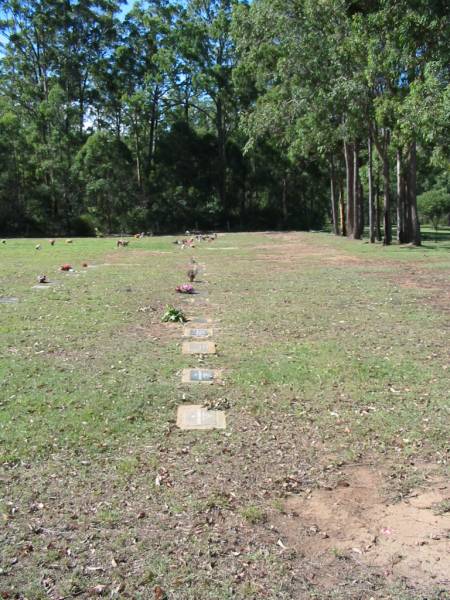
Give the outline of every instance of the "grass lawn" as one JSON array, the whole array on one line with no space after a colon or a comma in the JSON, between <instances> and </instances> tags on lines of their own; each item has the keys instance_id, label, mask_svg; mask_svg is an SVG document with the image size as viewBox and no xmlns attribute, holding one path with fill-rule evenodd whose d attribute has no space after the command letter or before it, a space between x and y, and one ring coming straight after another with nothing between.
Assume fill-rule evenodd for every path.
<instances>
[{"instance_id":1,"label":"grass lawn","mask_svg":"<svg viewBox=\"0 0 450 600\"><path fill-rule=\"evenodd\" d=\"M183 251L169 237L132 240L127 248L116 249L114 239L75 239L71 243L16 239L0 245L0 433L3 468L0 483L1 541L0 598L47 599L110 597L148 600L303 599L344 600L449 598L450 501L447 481L449 452L450 237L445 229L436 235L429 230L423 248L373 246L320 233L228 234ZM211 317L218 354L201 358L181 354L183 325L160 323L167 303L184 309L188 317ZM176 409L182 402L226 409L226 431L188 432L175 428ZM184 282L191 254L205 267L197 287L210 293L191 302L175 293L175 287ZM181 384L182 369L199 366L224 370L220 385ZM40 272L56 283L46 289L33 289ZM63 263L74 265L75 273L59 272ZM428 524L425 532L414 527L419 522ZM2 304L1 297L18 298Z\"/></svg>"}]
</instances>

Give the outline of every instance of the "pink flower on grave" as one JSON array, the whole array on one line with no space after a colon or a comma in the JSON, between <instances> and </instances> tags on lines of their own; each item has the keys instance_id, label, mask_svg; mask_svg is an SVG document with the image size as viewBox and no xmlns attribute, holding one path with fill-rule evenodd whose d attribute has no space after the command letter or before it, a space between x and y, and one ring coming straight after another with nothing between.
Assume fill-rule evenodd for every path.
<instances>
[{"instance_id":1,"label":"pink flower on grave","mask_svg":"<svg viewBox=\"0 0 450 600\"><path fill-rule=\"evenodd\" d=\"M176 287L176 291L179 293L189 294L193 294L194 292L194 287L190 284L184 284Z\"/></svg>"}]
</instances>

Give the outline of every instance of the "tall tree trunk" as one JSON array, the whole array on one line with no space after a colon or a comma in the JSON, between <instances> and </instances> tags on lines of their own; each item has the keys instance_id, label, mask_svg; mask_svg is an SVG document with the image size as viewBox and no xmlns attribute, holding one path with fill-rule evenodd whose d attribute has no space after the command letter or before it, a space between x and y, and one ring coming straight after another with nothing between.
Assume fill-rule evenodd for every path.
<instances>
[{"instance_id":1,"label":"tall tree trunk","mask_svg":"<svg viewBox=\"0 0 450 600\"><path fill-rule=\"evenodd\" d=\"M359 170L359 152L358 143L356 140L353 145L353 216L354 220L353 229L353 239L361 239L363 231L362 232L361 223L363 219L362 210L362 197L360 185Z\"/></svg>"},{"instance_id":2,"label":"tall tree trunk","mask_svg":"<svg viewBox=\"0 0 450 600\"><path fill-rule=\"evenodd\" d=\"M381 206L380 181L381 177L380 172L380 166L376 169L375 190L375 219L376 235L376 239L378 242L382 242L381 225Z\"/></svg>"},{"instance_id":3,"label":"tall tree trunk","mask_svg":"<svg viewBox=\"0 0 450 600\"><path fill-rule=\"evenodd\" d=\"M392 233L391 216L390 212L391 208L390 185L389 154L388 156L389 140L389 132L385 130L383 136L383 140L381 144L376 135L373 138L377 151L382 162L383 186L383 195L384 199L383 206L383 214L384 236L383 245L390 245L392 241Z\"/></svg>"},{"instance_id":4,"label":"tall tree trunk","mask_svg":"<svg viewBox=\"0 0 450 600\"><path fill-rule=\"evenodd\" d=\"M353 188L354 190L353 181L353 163L352 148L350 143L344 141L344 150L346 169L346 184L347 216L346 220L347 224L346 231L348 237L353 236L354 228L354 205Z\"/></svg>"},{"instance_id":5,"label":"tall tree trunk","mask_svg":"<svg viewBox=\"0 0 450 600\"><path fill-rule=\"evenodd\" d=\"M138 187L142 193L142 181L141 162L140 143L138 129L137 118L134 121L134 135L135 141L136 163L136 172Z\"/></svg>"},{"instance_id":6,"label":"tall tree trunk","mask_svg":"<svg viewBox=\"0 0 450 600\"><path fill-rule=\"evenodd\" d=\"M339 203L340 223L341 235L345 237L347 235L346 226L346 212L345 199L343 179L340 179L339 184Z\"/></svg>"},{"instance_id":7,"label":"tall tree trunk","mask_svg":"<svg viewBox=\"0 0 450 600\"><path fill-rule=\"evenodd\" d=\"M359 225L360 237L363 238L364 236L365 221L364 204L364 192L363 185L361 181L361 179L359 179Z\"/></svg>"},{"instance_id":8,"label":"tall tree trunk","mask_svg":"<svg viewBox=\"0 0 450 600\"><path fill-rule=\"evenodd\" d=\"M156 135L157 115L157 111L156 104L153 102L150 121L150 127L148 145L148 167L149 175L154 163L155 141Z\"/></svg>"},{"instance_id":9,"label":"tall tree trunk","mask_svg":"<svg viewBox=\"0 0 450 600\"><path fill-rule=\"evenodd\" d=\"M219 174L218 189L219 198L223 213L225 222L228 230L230 229L229 220L229 213L228 200L226 190L226 171L227 167L226 146L226 138L225 129L223 121L223 111L222 100L218 97L216 105L217 110L216 113L216 124L218 143Z\"/></svg>"},{"instance_id":10,"label":"tall tree trunk","mask_svg":"<svg viewBox=\"0 0 450 600\"><path fill-rule=\"evenodd\" d=\"M384 236L383 245L390 245L392 241L392 235L391 216L390 211L391 207L390 198L390 184L389 161L388 157L387 148L385 148L385 152L383 154L383 177L384 193L383 216Z\"/></svg>"},{"instance_id":11,"label":"tall tree trunk","mask_svg":"<svg viewBox=\"0 0 450 600\"><path fill-rule=\"evenodd\" d=\"M331 209L333 228L333 233L336 235L340 235L339 225L338 220L337 195L336 182L336 176L335 171L334 158L333 154L330 154L330 182L331 204Z\"/></svg>"},{"instance_id":12,"label":"tall tree trunk","mask_svg":"<svg viewBox=\"0 0 450 600\"><path fill-rule=\"evenodd\" d=\"M403 236L404 243L411 242L413 234L412 233L412 221L411 208L409 198L409 175L408 177L409 169L409 163L407 160L405 164L405 161L402 166L403 192L403 207L404 229L404 238Z\"/></svg>"},{"instance_id":13,"label":"tall tree trunk","mask_svg":"<svg viewBox=\"0 0 450 600\"><path fill-rule=\"evenodd\" d=\"M403 170L403 166L402 153L401 149L397 149L396 158L397 189L397 240L400 245L408 241L408 225L405 210L405 182Z\"/></svg>"},{"instance_id":14,"label":"tall tree trunk","mask_svg":"<svg viewBox=\"0 0 450 600\"><path fill-rule=\"evenodd\" d=\"M411 241L414 245L419 246L421 245L421 234L417 206L417 168L416 145L415 140L411 145L409 150L408 181L408 203L411 214Z\"/></svg>"},{"instance_id":15,"label":"tall tree trunk","mask_svg":"<svg viewBox=\"0 0 450 600\"><path fill-rule=\"evenodd\" d=\"M370 243L375 243L376 216L375 212L373 182L373 167L372 144L372 140L369 134L368 141L368 191L369 225L369 235Z\"/></svg>"},{"instance_id":16,"label":"tall tree trunk","mask_svg":"<svg viewBox=\"0 0 450 600\"><path fill-rule=\"evenodd\" d=\"M287 175L285 175L282 180L282 219L283 227L286 227L288 220L287 199Z\"/></svg>"},{"instance_id":17,"label":"tall tree trunk","mask_svg":"<svg viewBox=\"0 0 450 600\"><path fill-rule=\"evenodd\" d=\"M154 163L154 157L156 145L156 134L158 115L159 93L159 89L157 86L153 94L150 118L150 126L148 142L146 166L145 171L147 184L146 189L147 203L147 207L151 209L152 202L151 179Z\"/></svg>"}]
</instances>

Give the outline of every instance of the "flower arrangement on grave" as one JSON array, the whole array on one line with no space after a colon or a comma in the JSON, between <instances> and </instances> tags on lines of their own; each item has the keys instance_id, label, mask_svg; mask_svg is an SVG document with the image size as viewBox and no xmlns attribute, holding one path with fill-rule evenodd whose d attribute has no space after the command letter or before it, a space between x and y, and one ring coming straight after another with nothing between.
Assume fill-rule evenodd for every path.
<instances>
[{"instance_id":1,"label":"flower arrangement on grave","mask_svg":"<svg viewBox=\"0 0 450 600\"><path fill-rule=\"evenodd\" d=\"M183 323L187 321L187 320L182 310L176 309L173 305L168 305L164 314L162 318L162 322L179 322Z\"/></svg>"},{"instance_id":2,"label":"flower arrangement on grave","mask_svg":"<svg viewBox=\"0 0 450 600\"><path fill-rule=\"evenodd\" d=\"M70 271L72 270L72 266L69 264L63 264L60 268L61 271Z\"/></svg>"},{"instance_id":3,"label":"flower arrangement on grave","mask_svg":"<svg viewBox=\"0 0 450 600\"><path fill-rule=\"evenodd\" d=\"M190 284L184 284L176 287L176 291L179 293L189 294L193 294L194 292L194 287Z\"/></svg>"}]
</instances>

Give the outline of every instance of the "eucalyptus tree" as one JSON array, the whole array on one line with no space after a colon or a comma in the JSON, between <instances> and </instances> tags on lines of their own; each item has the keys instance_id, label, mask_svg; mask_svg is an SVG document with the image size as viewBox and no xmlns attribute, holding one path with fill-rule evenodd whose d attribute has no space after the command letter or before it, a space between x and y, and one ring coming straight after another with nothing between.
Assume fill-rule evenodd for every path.
<instances>
[{"instance_id":1,"label":"eucalyptus tree","mask_svg":"<svg viewBox=\"0 0 450 600\"><path fill-rule=\"evenodd\" d=\"M448 87L448 54L450 19L447 3L439 1L415 0L416 2L383 0L367 16L365 22L368 59L367 78L372 97L372 111L369 118L375 144L383 164L383 172L385 196L384 218L385 222L385 241L390 242L390 149L392 145L397 167L397 238L400 243L411 242L417 245L421 243L416 199L417 145L423 139L425 131L417 117L423 110L417 111L417 100L424 88L430 65L440 63L438 78L445 79Z\"/></svg>"},{"instance_id":2,"label":"eucalyptus tree","mask_svg":"<svg viewBox=\"0 0 450 600\"><path fill-rule=\"evenodd\" d=\"M258 0L249 7L241 7L236 13L234 32L237 38L240 61L237 72L253 74L259 95L244 119L251 143L263 134L273 136L288 148L292 156L312 156L329 162L332 218L334 233L344 232L354 237L361 237L363 221L362 200L359 172L358 136L363 128L358 118L365 95L360 73L356 68L359 48L353 41L345 3L328 1L318 3L311 0L291 0L287 2ZM346 168L347 209L345 214L340 178L343 148ZM338 194L340 198L340 212L337 206ZM338 226L338 211L342 217Z\"/></svg>"},{"instance_id":3,"label":"eucalyptus tree","mask_svg":"<svg viewBox=\"0 0 450 600\"><path fill-rule=\"evenodd\" d=\"M231 35L232 8L238 5L238 0L187 0L187 14L188 28L183 32L189 36L189 43L185 45L185 58L189 68L189 73L196 98L191 104L195 110L206 118L206 123L213 128L217 137L217 161L218 165L217 190L220 205L224 220L229 225L231 210L231 199L227 189L228 165L227 147L232 133L237 127L238 120L236 99L234 91L232 74L236 63L234 41Z\"/></svg>"},{"instance_id":4,"label":"eucalyptus tree","mask_svg":"<svg viewBox=\"0 0 450 600\"><path fill-rule=\"evenodd\" d=\"M111 132L99 131L89 137L76 156L73 167L84 186L85 195L87 200L86 211L101 227L109 233L119 230L125 230L127 223L127 213L129 209L129 198L133 193L133 180L128 177L132 160L132 156L127 145Z\"/></svg>"},{"instance_id":5,"label":"eucalyptus tree","mask_svg":"<svg viewBox=\"0 0 450 600\"><path fill-rule=\"evenodd\" d=\"M29 172L26 149L26 132L20 117L7 97L0 98L0 226L0 230L2 234L18 233L25 228L27 208L25 200L28 187Z\"/></svg>"},{"instance_id":6,"label":"eucalyptus tree","mask_svg":"<svg viewBox=\"0 0 450 600\"><path fill-rule=\"evenodd\" d=\"M67 0L63 2L56 0L3 0L2 5L1 36L1 92L9 99L14 111L20 115L27 133L28 146L21 154L21 159L25 161L25 152L31 155L30 166L34 180L35 198L39 205L33 208L36 212L53 224L54 231L68 222L75 204L76 190L71 175L71 164L74 154L84 141L85 136L84 125L89 102L88 96L92 81L92 69L108 46L114 27L114 13L118 10L119 0Z\"/></svg>"},{"instance_id":7,"label":"eucalyptus tree","mask_svg":"<svg viewBox=\"0 0 450 600\"><path fill-rule=\"evenodd\" d=\"M399 242L421 243L416 204L416 148L428 126L422 131L411 107L420 95L427 94L423 85L429 65L440 61L439 75L434 80L434 90L438 81L446 78L444 54L448 53L450 24L445 2L420 0L414 2L386 0L375 2L350 2L346 0L292 0L282 1L255 0L250 7L241 7L236 16L235 30L242 62L241 69L253 70L260 94L246 119L250 136L259 135L261 131L289 140L288 145L321 155L336 148L337 140L342 139L346 169L346 233L355 238L361 238L365 224L360 176L361 149L367 147L370 240L375 241L375 209L372 166L373 162L372 147L373 143L382 163L384 195L383 219L384 243L390 245L392 238L391 178L393 151L397 161L397 229ZM441 93L437 104L445 114L445 93ZM332 199L334 229L336 233L336 206ZM434 131L444 130L440 124ZM333 199L336 187L331 186Z\"/></svg>"}]
</instances>

